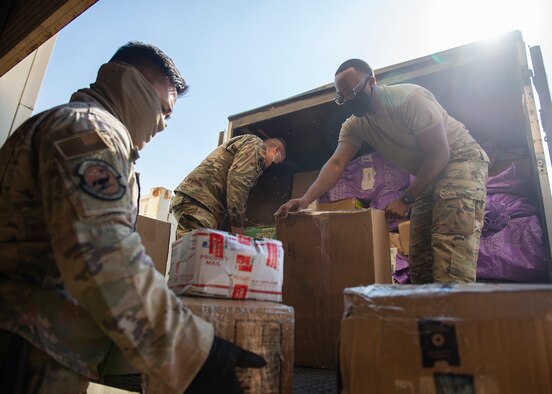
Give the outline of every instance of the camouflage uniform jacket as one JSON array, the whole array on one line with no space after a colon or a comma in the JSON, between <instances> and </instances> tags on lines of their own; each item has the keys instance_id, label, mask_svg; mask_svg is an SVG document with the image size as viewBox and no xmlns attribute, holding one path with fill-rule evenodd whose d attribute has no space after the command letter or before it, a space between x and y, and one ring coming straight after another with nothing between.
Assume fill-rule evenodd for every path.
<instances>
[{"instance_id":1,"label":"camouflage uniform jacket","mask_svg":"<svg viewBox=\"0 0 552 394\"><path fill-rule=\"evenodd\" d=\"M212 344L213 327L190 313L167 287L164 277L157 273L134 228L136 218L137 188L133 164L136 154L128 130L116 117L92 99L87 102L74 102L51 109L28 120L11 136L0 150L0 329L16 333L44 351L60 363L89 378L97 378L101 372L101 364L112 347L118 347L134 366L154 380L164 382L166 392L183 392L202 365Z\"/></svg>"},{"instance_id":2,"label":"camouflage uniform jacket","mask_svg":"<svg viewBox=\"0 0 552 394\"><path fill-rule=\"evenodd\" d=\"M259 137L252 135L241 135L233 138L218 147L197 167L185 178L175 191L189 196L201 203L217 217L226 216L231 226L243 227L247 201L250 191L255 185L265 168L266 145Z\"/></svg>"}]
</instances>

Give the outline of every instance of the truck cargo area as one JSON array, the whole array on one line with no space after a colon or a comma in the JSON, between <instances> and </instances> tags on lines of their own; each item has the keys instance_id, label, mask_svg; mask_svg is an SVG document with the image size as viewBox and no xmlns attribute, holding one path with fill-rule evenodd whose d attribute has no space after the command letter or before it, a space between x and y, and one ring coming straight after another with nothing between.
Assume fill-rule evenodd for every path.
<instances>
[{"instance_id":1,"label":"truck cargo area","mask_svg":"<svg viewBox=\"0 0 552 394\"><path fill-rule=\"evenodd\" d=\"M519 31L514 31L494 40L477 42L384 68L375 71L378 84L414 83L425 87L433 93L450 115L464 123L476 140L482 144L490 143L496 146L496 162L489 171L491 175L502 170L513 161L518 161L524 166L531 181L528 195L538 208L538 213L544 232L548 257L550 267L550 249L548 243L551 221L550 189L538 117L531 84L532 72L528 65L525 45ZM335 94L333 83L321 87L266 106L229 117L228 137L249 133L253 133L263 137L283 137L288 145L287 162L280 168L270 168L250 195L247 213L247 225L269 225L274 223L274 211L290 198L293 177L296 173L320 169L335 150L341 125L350 114L344 106L337 106L333 101ZM372 149L365 145L359 154L368 152ZM540 97L541 101L549 101L549 97Z\"/></svg>"}]
</instances>

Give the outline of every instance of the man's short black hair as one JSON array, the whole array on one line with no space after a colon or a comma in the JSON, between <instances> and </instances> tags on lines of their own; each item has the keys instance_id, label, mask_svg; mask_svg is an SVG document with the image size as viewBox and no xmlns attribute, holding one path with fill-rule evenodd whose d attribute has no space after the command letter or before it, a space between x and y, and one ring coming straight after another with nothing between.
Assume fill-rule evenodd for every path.
<instances>
[{"instance_id":1,"label":"man's short black hair","mask_svg":"<svg viewBox=\"0 0 552 394\"><path fill-rule=\"evenodd\" d=\"M369 65L369 64L364 61L360 59L349 59L342 63L339 67L335 73L335 75L339 74L347 69L352 68L356 69L356 70L367 74L371 76L373 76L373 70Z\"/></svg>"},{"instance_id":2,"label":"man's short black hair","mask_svg":"<svg viewBox=\"0 0 552 394\"><path fill-rule=\"evenodd\" d=\"M119 48L110 60L110 62L119 61L124 62L136 67L142 66L154 68L166 76L177 91L178 97L187 91L188 87L184 79L172 60L165 53L155 46L136 41L132 41L127 44Z\"/></svg>"},{"instance_id":3,"label":"man's short black hair","mask_svg":"<svg viewBox=\"0 0 552 394\"><path fill-rule=\"evenodd\" d=\"M284 151L287 155L287 145L284 139L280 137L271 137L264 140L265 143L271 144L273 140L277 140L278 141L282 144Z\"/></svg>"}]
</instances>

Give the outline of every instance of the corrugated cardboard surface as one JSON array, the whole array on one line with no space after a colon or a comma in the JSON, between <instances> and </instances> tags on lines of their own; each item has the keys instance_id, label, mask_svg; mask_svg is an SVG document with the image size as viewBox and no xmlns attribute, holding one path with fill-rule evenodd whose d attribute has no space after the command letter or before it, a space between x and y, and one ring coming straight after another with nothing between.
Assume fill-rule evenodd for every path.
<instances>
[{"instance_id":1,"label":"corrugated cardboard surface","mask_svg":"<svg viewBox=\"0 0 552 394\"><path fill-rule=\"evenodd\" d=\"M390 243L390 247L392 248L396 248L402 251L401 243L400 242L400 238L398 233L391 232L389 233Z\"/></svg>"},{"instance_id":2,"label":"corrugated cardboard surface","mask_svg":"<svg viewBox=\"0 0 552 394\"><path fill-rule=\"evenodd\" d=\"M409 243L410 225L410 221L404 221L400 223L399 223L398 227L400 243L401 245L401 252L406 256L410 255L409 254Z\"/></svg>"},{"instance_id":3,"label":"corrugated cardboard surface","mask_svg":"<svg viewBox=\"0 0 552 394\"><path fill-rule=\"evenodd\" d=\"M171 226L169 222L166 222L139 215L137 219L136 229L141 238L147 254L152 258L155 267L162 275L166 275L170 237Z\"/></svg>"},{"instance_id":4,"label":"corrugated cardboard surface","mask_svg":"<svg viewBox=\"0 0 552 394\"><path fill-rule=\"evenodd\" d=\"M244 348L263 356L267 362L267 367L260 369L238 369L238 377L245 393L292 393L293 367L294 363L293 354L293 335L294 317L293 308L281 304L259 301L226 300L194 297L181 297L183 304L195 314L212 323L215 329L215 334Z\"/></svg>"},{"instance_id":5,"label":"corrugated cardboard surface","mask_svg":"<svg viewBox=\"0 0 552 394\"><path fill-rule=\"evenodd\" d=\"M362 209L363 205L361 201L356 198L350 198L332 202L324 202L326 203L318 202L315 210L322 211L330 211L349 210Z\"/></svg>"},{"instance_id":6,"label":"corrugated cardboard surface","mask_svg":"<svg viewBox=\"0 0 552 394\"><path fill-rule=\"evenodd\" d=\"M343 311L343 288L374 283L391 283L389 236L384 211L369 209L368 210L327 212L302 212L288 215L286 219L278 218L276 222L278 239L282 242L284 249L284 275L283 302L294 307L296 323L295 340L295 357L297 365L331 368L336 367L339 326Z\"/></svg>"},{"instance_id":7,"label":"corrugated cardboard surface","mask_svg":"<svg viewBox=\"0 0 552 394\"><path fill-rule=\"evenodd\" d=\"M467 285L393 285L346 289L345 294L346 311L341 326L340 353L340 368L344 393L485 393L552 393L552 320L549 315L552 310L552 285L505 285L471 284Z\"/></svg>"}]
</instances>

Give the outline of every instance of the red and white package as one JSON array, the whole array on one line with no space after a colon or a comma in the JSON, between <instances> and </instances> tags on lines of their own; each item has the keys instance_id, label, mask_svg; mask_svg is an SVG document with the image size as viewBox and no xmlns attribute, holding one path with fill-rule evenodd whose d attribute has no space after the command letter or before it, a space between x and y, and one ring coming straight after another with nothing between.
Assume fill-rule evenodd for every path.
<instances>
[{"instance_id":1,"label":"red and white package","mask_svg":"<svg viewBox=\"0 0 552 394\"><path fill-rule=\"evenodd\" d=\"M203 229L198 229L187 234L172 244L171 261L168 280L169 287L177 294L188 294L205 295L236 299L250 299L276 301L281 301L282 295L283 273L283 249L280 241L269 239L258 240L246 236L230 234L222 231Z\"/></svg>"}]
</instances>

